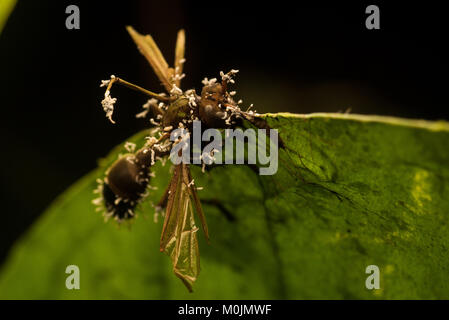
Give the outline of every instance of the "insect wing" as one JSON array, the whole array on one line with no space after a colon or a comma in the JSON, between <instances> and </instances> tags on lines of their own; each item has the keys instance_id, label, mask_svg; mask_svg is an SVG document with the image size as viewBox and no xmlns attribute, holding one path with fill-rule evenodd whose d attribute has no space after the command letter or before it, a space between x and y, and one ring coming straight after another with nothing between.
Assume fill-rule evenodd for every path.
<instances>
[{"instance_id":1,"label":"insect wing","mask_svg":"<svg viewBox=\"0 0 449 320\"><path fill-rule=\"evenodd\" d=\"M193 180L190 173L190 171L187 167L187 172L189 181L190 190L194 205L201 222L203 231L208 242L209 240L209 236L207 224L205 216L197 193L196 188L193 183L190 183Z\"/></svg>"},{"instance_id":2,"label":"insect wing","mask_svg":"<svg viewBox=\"0 0 449 320\"><path fill-rule=\"evenodd\" d=\"M175 59L174 63L175 71L178 75L181 75L183 70L184 59L185 51L185 33L183 29L182 29L178 32L175 50ZM176 80L175 79L175 83L178 88L180 88L180 84L181 80L180 78Z\"/></svg>"},{"instance_id":3,"label":"insect wing","mask_svg":"<svg viewBox=\"0 0 449 320\"><path fill-rule=\"evenodd\" d=\"M197 234L198 228L195 224L194 217L194 212L192 204L192 195L190 191L190 184L188 171L188 167L184 164L180 164L175 167L173 176L170 183L168 199L165 218L161 238L160 250L169 255L172 261L174 274L179 277L190 291L192 291L192 286L198 276L200 269L199 252Z\"/></svg>"},{"instance_id":4,"label":"insect wing","mask_svg":"<svg viewBox=\"0 0 449 320\"><path fill-rule=\"evenodd\" d=\"M170 81L170 73L168 65L157 45L153 39L150 35L143 36L136 31L130 26L127 26L127 30L138 47L140 51L145 57L148 61L159 79L162 83L168 92L170 92L172 88L172 85Z\"/></svg>"}]
</instances>

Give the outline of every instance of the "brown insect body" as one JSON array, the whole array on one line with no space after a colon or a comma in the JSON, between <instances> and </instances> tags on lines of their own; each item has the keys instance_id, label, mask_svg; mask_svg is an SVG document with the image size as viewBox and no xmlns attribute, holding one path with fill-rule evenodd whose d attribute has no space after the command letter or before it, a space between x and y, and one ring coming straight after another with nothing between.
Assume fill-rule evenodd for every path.
<instances>
[{"instance_id":1,"label":"brown insect body","mask_svg":"<svg viewBox=\"0 0 449 320\"><path fill-rule=\"evenodd\" d=\"M224 93L222 85L219 83L213 83L215 84L207 85L203 86L201 94L201 99L199 103L199 114L201 121L205 123L208 127L213 128L225 128L230 126L225 122L226 114L222 107L224 103Z\"/></svg>"},{"instance_id":2,"label":"brown insect body","mask_svg":"<svg viewBox=\"0 0 449 320\"><path fill-rule=\"evenodd\" d=\"M185 120L190 118L190 111L193 109L189 106L189 102L188 98L180 97L173 102L168 106L167 111L163 115L162 120L162 124L163 128L171 126L174 128L178 127L179 123L181 123Z\"/></svg>"},{"instance_id":3,"label":"brown insect body","mask_svg":"<svg viewBox=\"0 0 449 320\"><path fill-rule=\"evenodd\" d=\"M147 168L141 168L136 160L134 155L126 155L115 163L110 169L107 175L107 181L112 191L121 198L129 200L137 200L141 194L145 192L148 176L148 172Z\"/></svg>"}]
</instances>

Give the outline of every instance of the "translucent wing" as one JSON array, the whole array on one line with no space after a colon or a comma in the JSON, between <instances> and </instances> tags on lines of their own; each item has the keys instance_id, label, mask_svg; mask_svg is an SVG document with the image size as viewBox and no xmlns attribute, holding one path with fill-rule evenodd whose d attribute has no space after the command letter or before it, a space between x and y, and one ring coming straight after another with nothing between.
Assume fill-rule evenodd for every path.
<instances>
[{"instance_id":1,"label":"translucent wing","mask_svg":"<svg viewBox=\"0 0 449 320\"><path fill-rule=\"evenodd\" d=\"M209 240L209 236L207 224L206 219L204 213L202 209L201 203L197 194L196 189L196 188L193 183L190 182L193 181L193 180L191 176L190 171L187 166L187 173L190 186L190 191L191 197L195 206L196 211L200 219L202 226L203 231L208 242Z\"/></svg>"},{"instance_id":2,"label":"translucent wing","mask_svg":"<svg viewBox=\"0 0 449 320\"><path fill-rule=\"evenodd\" d=\"M127 30L138 47L140 51L145 57L150 64L157 76L164 86L169 93L172 88L172 84L170 80L171 76L174 73L170 69L166 61L154 40L149 34L145 36L140 34L136 31L130 26L127 26Z\"/></svg>"},{"instance_id":3,"label":"translucent wing","mask_svg":"<svg viewBox=\"0 0 449 320\"><path fill-rule=\"evenodd\" d=\"M180 30L178 33L175 51L175 55L174 68L170 68L155 41L150 35L143 35L134 30L131 26L127 26L127 30L138 47L140 51L145 57L150 64L157 76L168 92L171 92L174 84L179 88L180 87L181 77L183 67L185 47L185 34L184 30ZM176 78L175 75L179 75Z\"/></svg>"},{"instance_id":4,"label":"translucent wing","mask_svg":"<svg viewBox=\"0 0 449 320\"><path fill-rule=\"evenodd\" d=\"M169 187L167 204L165 218L161 238L160 249L171 257L174 272L183 282L190 292L199 274L200 268L199 252L197 236L198 227L195 225L194 216L194 212L192 204L192 198L199 214L205 231L206 236L208 238L206 222L195 190L191 178L188 165L182 164L178 164L175 168Z\"/></svg>"},{"instance_id":5,"label":"translucent wing","mask_svg":"<svg viewBox=\"0 0 449 320\"><path fill-rule=\"evenodd\" d=\"M184 30L181 29L178 33L175 51L175 62L174 60L175 73L179 75L182 75L184 61L185 49L185 34ZM179 88L180 86L181 78L177 78L175 81L176 86Z\"/></svg>"}]
</instances>

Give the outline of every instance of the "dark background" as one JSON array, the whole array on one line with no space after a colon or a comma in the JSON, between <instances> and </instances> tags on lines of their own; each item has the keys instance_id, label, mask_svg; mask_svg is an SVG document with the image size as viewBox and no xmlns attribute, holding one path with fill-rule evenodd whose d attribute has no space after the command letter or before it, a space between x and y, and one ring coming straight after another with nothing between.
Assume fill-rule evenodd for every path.
<instances>
[{"instance_id":1,"label":"dark background","mask_svg":"<svg viewBox=\"0 0 449 320\"><path fill-rule=\"evenodd\" d=\"M220 70L240 69L235 88L247 106L252 102L259 112L289 111L298 113L321 112L341 112L351 107L353 113L393 115L412 118L449 119L447 100L448 51L444 47L448 30L444 9L434 4L413 5L407 2L392 5L377 1L342 4L283 2L247 2L211 1L202 3L195 1L21 1L17 5L0 37L0 88L2 152L1 160L0 263L10 247L59 193L96 166L97 159L107 154L110 149L147 125L145 121L134 118L147 98L138 93L116 86L111 95L118 98L114 115L117 124L113 125L106 119L100 105L104 92L98 83L113 74L154 91L162 91L162 87L125 30L125 25L133 25L139 33L151 33L171 65L177 29L186 28L187 38L184 89L192 87L200 89L203 77L217 77ZM81 30L65 29L65 7L70 4L78 4L81 14ZM371 3L380 7L381 30L366 30L365 25L365 9Z\"/></svg>"}]
</instances>

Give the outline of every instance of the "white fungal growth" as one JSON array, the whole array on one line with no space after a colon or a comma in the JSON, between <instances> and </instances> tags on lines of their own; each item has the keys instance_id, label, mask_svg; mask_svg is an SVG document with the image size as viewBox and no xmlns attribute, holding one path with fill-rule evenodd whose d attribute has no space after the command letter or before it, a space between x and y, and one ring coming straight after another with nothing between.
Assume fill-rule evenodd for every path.
<instances>
[{"instance_id":1,"label":"white fungal growth","mask_svg":"<svg viewBox=\"0 0 449 320\"><path fill-rule=\"evenodd\" d=\"M95 194L101 194L103 191L103 180L102 180L98 178L99 179L96 179L97 184L97 188L92 192Z\"/></svg>"},{"instance_id":2,"label":"white fungal growth","mask_svg":"<svg viewBox=\"0 0 449 320\"><path fill-rule=\"evenodd\" d=\"M146 145L152 146L153 145L157 142L157 139L154 137L147 137L144 139L147 139L147 141ZM149 150L144 150L144 153L147 153L148 151Z\"/></svg>"},{"instance_id":3,"label":"white fungal growth","mask_svg":"<svg viewBox=\"0 0 449 320\"><path fill-rule=\"evenodd\" d=\"M105 212L103 213L104 219L105 224L113 215L113 212L111 211L109 212Z\"/></svg>"},{"instance_id":4,"label":"white fungal growth","mask_svg":"<svg viewBox=\"0 0 449 320\"><path fill-rule=\"evenodd\" d=\"M221 119L225 120L226 119L228 118L228 114L225 110L224 115Z\"/></svg>"},{"instance_id":5,"label":"white fungal growth","mask_svg":"<svg viewBox=\"0 0 449 320\"><path fill-rule=\"evenodd\" d=\"M194 96L190 96L188 97L189 101L189 105L192 107L196 107L197 105L196 100ZM192 111L194 110L190 110ZM190 112L192 113L194 112Z\"/></svg>"},{"instance_id":6,"label":"white fungal growth","mask_svg":"<svg viewBox=\"0 0 449 320\"><path fill-rule=\"evenodd\" d=\"M103 203L103 198L101 197L95 199L93 199L92 202L94 205L99 206Z\"/></svg>"},{"instance_id":7,"label":"white fungal growth","mask_svg":"<svg viewBox=\"0 0 449 320\"><path fill-rule=\"evenodd\" d=\"M141 112L137 114L136 113L136 118L145 118L149 111L150 110L145 110Z\"/></svg>"},{"instance_id":8,"label":"white fungal growth","mask_svg":"<svg viewBox=\"0 0 449 320\"><path fill-rule=\"evenodd\" d=\"M172 78L174 81L181 80L185 77L185 73L181 73L183 74L175 74Z\"/></svg>"},{"instance_id":9,"label":"white fungal growth","mask_svg":"<svg viewBox=\"0 0 449 320\"><path fill-rule=\"evenodd\" d=\"M124 159L127 159L125 160L132 164L135 164L135 160L134 156L128 156Z\"/></svg>"},{"instance_id":10,"label":"white fungal growth","mask_svg":"<svg viewBox=\"0 0 449 320\"><path fill-rule=\"evenodd\" d=\"M220 75L222 79L222 81L230 82L231 83L235 83L233 79L232 78L235 74L239 72L239 70L233 69L232 70L225 74L224 73L223 71L220 71Z\"/></svg>"},{"instance_id":11,"label":"white fungal growth","mask_svg":"<svg viewBox=\"0 0 449 320\"><path fill-rule=\"evenodd\" d=\"M178 65L175 69L175 73L171 78L172 81L179 81L185 77L185 74L184 73L180 73L180 69Z\"/></svg>"},{"instance_id":12,"label":"white fungal growth","mask_svg":"<svg viewBox=\"0 0 449 320\"><path fill-rule=\"evenodd\" d=\"M118 98L111 98L109 90L106 90L105 95L105 97L101 102L103 109L106 114L106 116L114 125L115 121L112 120L112 117L114 109L114 104L116 103L117 99Z\"/></svg>"},{"instance_id":13,"label":"white fungal growth","mask_svg":"<svg viewBox=\"0 0 449 320\"><path fill-rule=\"evenodd\" d=\"M111 80L116 78L115 75L111 75L110 78L111 79L105 80L101 80L100 88L101 87L108 86Z\"/></svg>"},{"instance_id":14,"label":"white fungal growth","mask_svg":"<svg viewBox=\"0 0 449 320\"><path fill-rule=\"evenodd\" d=\"M217 79L215 78L210 79L210 80L206 77L202 80L202 84L206 86L208 85L212 85L216 83Z\"/></svg>"},{"instance_id":15,"label":"white fungal growth","mask_svg":"<svg viewBox=\"0 0 449 320\"><path fill-rule=\"evenodd\" d=\"M152 136L149 136L145 138L147 140L147 144L150 145L154 145L157 141L157 139L156 138ZM147 151L148 153L148 150L144 150L144 155Z\"/></svg>"},{"instance_id":16,"label":"white fungal growth","mask_svg":"<svg viewBox=\"0 0 449 320\"><path fill-rule=\"evenodd\" d=\"M151 165L152 167L155 163L155 152L152 148L151 150Z\"/></svg>"},{"instance_id":17,"label":"white fungal growth","mask_svg":"<svg viewBox=\"0 0 449 320\"><path fill-rule=\"evenodd\" d=\"M125 148L129 153L133 153L134 152L136 148L136 144L131 142L126 142L124 146Z\"/></svg>"},{"instance_id":18,"label":"white fungal growth","mask_svg":"<svg viewBox=\"0 0 449 320\"><path fill-rule=\"evenodd\" d=\"M193 89L190 89L185 92L186 97L189 99L189 106L191 107L195 107L197 106L195 92ZM191 112L192 113L193 113L192 109Z\"/></svg>"},{"instance_id":19,"label":"white fungal growth","mask_svg":"<svg viewBox=\"0 0 449 320\"><path fill-rule=\"evenodd\" d=\"M152 99L148 99L147 101L142 107L144 110L141 112L137 114L136 113L136 118L142 118L146 117L146 116L150 110L150 107L153 106L157 106L158 100L154 99L156 98L150 98Z\"/></svg>"},{"instance_id":20,"label":"white fungal growth","mask_svg":"<svg viewBox=\"0 0 449 320\"><path fill-rule=\"evenodd\" d=\"M182 95L183 91L174 84L173 85L173 86L171 90L170 91L171 94L178 95Z\"/></svg>"},{"instance_id":21,"label":"white fungal growth","mask_svg":"<svg viewBox=\"0 0 449 320\"><path fill-rule=\"evenodd\" d=\"M158 100L154 98L150 98L143 106L144 109L148 109L151 105L157 105L158 101Z\"/></svg>"},{"instance_id":22,"label":"white fungal growth","mask_svg":"<svg viewBox=\"0 0 449 320\"><path fill-rule=\"evenodd\" d=\"M104 181L102 179L98 179L96 180L97 184L97 188L93 191L94 194L98 194L99 196L99 197L92 200L92 203L96 206L97 206L96 210L97 212L102 211L105 209L104 204L104 200L102 195L103 191L103 185Z\"/></svg>"}]
</instances>

